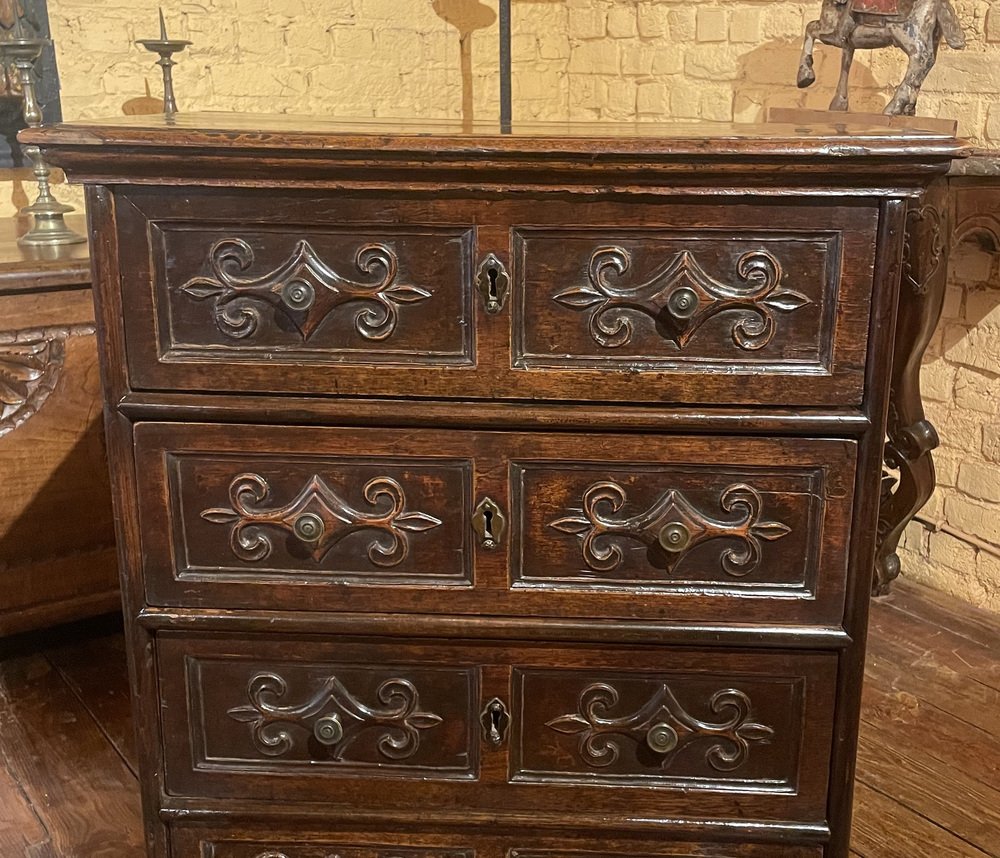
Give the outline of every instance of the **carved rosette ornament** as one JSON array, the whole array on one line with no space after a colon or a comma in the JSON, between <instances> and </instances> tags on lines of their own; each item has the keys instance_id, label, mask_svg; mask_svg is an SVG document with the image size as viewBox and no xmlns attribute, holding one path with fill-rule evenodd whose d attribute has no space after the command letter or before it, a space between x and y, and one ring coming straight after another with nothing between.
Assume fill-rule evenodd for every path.
<instances>
[{"instance_id":1,"label":"carved rosette ornament","mask_svg":"<svg viewBox=\"0 0 1000 858\"><path fill-rule=\"evenodd\" d=\"M253 562L265 559L273 552L273 541L267 530L284 531L308 549L314 561L320 562L335 545L351 534L370 530L374 535L368 546L367 555L373 565L384 568L398 566L409 554L408 534L423 532L440 526L442 521L423 512L407 512L405 492L399 483L388 477L371 479L363 488L363 497L372 510L362 510L346 502L317 474L289 504L276 507L265 506L271 490L267 480L258 474L248 473L236 477L229 486L231 507L205 509L200 516L213 524L232 524L230 542L233 553L242 560Z\"/></svg>"},{"instance_id":2,"label":"carved rosette ornament","mask_svg":"<svg viewBox=\"0 0 1000 858\"><path fill-rule=\"evenodd\" d=\"M420 747L421 733L443 722L441 716L420 710L419 695L413 684L401 678L387 679L376 690L377 704L367 705L351 694L336 676L330 676L310 698L300 703L282 704L288 689L285 679L273 673L262 673L252 677L247 689L249 704L230 709L227 714L234 720L249 724L254 745L262 754L274 757L285 755L295 748L296 732L330 749L330 757L336 761L349 761L351 748L360 736L372 730L378 734L375 746L380 756L390 761L401 761L413 756Z\"/></svg>"},{"instance_id":3,"label":"carved rosette ornament","mask_svg":"<svg viewBox=\"0 0 1000 858\"><path fill-rule=\"evenodd\" d=\"M547 722L546 726L560 733L579 736L578 753L585 763L596 768L612 766L619 758L623 739L648 748L662 757L661 767L666 771L681 752L692 745L706 740L710 742L704 753L705 762L717 771L730 772L744 764L749 756L751 745L769 743L775 732L771 727L752 721L751 701L744 692L734 689L718 690L709 701L709 710L720 717L720 721L704 721L693 716L681 705L666 682L661 685L647 703L634 713L618 716L612 714L620 699L619 691L608 683L594 683L580 693L577 712L566 714Z\"/></svg>"},{"instance_id":4,"label":"carved rosette ornament","mask_svg":"<svg viewBox=\"0 0 1000 858\"><path fill-rule=\"evenodd\" d=\"M397 327L400 306L428 300L432 293L425 288L398 282L398 257L391 248L383 244L367 244L357 251L355 264L359 272L372 278L369 282L361 282L342 276L323 261L307 240L299 241L289 259L271 272L255 277L240 276L252 268L255 258L252 247L242 239L228 238L216 242L208 255L213 276L192 278L179 288L194 300L213 300L217 325L224 335L239 339L250 337L257 332L261 323L261 305L269 305L288 319L306 342L332 314L344 307L355 304L354 327L359 336L371 341L381 341L391 336Z\"/></svg>"},{"instance_id":5,"label":"carved rosette ornament","mask_svg":"<svg viewBox=\"0 0 1000 858\"><path fill-rule=\"evenodd\" d=\"M60 327L0 332L0 437L11 432L36 414L54 390L61 376L65 358L65 343L70 337L92 335L95 331L94 325L82 324Z\"/></svg>"},{"instance_id":6,"label":"carved rosette ornament","mask_svg":"<svg viewBox=\"0 0 1000 858\"><path fill-rule=\"evenodd\" d=\"M628 500L624 488L613 482L599 482L588 487L583 496L583 508L572 515L555 520L548 525L561 532L581 537L583 557L589 568L601 572L613 571L626 558L622 542L640 542L651 549L651 557L670 575L695 547L709 541L723 538L736 539L743 543L738 547L728 547L720 554L720 566L727 575L745 577L758 567L762 553L761 541L775 541L792 531L785 523L761 520L763 500L759 492L745 484L731 484L722 494L719 501L722 511L736 516L730 519L715 518L699 510L678 490L667 491L647 510L631 516L620 515Z\"/></svg>"},{"instance_id":7,"label":"carved rosette ornament","mask_svg":"<svg viewBox=\"0 0 1000 858\"><path fill-rule=\"evenodd\" d=\"M784 275L779 261L767 251L754 251L743 254L735 264L739 285L729 285L709 276L690 251L681 251L648 281L632 285L620 281L632 267L631 253L622 247L607 247L596 250L590 262L588 283L559 292L552 298L558 303L577 312L590 312L589 329L594 340L605 348L618 348L632 342L636 317L645 316L652 320L661 336L683 349L706 322L723 312L736 310L739 314L732 325L730 334L735 346L753 352L766 347L774 337L776 326L775 313L790 313L812 303L805 294L780 286Z\"/></svg>"}]
</instances>

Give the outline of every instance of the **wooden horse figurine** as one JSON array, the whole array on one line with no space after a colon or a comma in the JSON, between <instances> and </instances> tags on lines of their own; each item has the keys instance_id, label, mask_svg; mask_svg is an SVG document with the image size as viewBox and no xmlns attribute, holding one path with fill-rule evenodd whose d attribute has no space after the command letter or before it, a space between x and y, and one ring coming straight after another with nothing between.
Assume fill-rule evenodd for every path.
<instances>
[{"instance_id":1,"label":"wooden horse figurine","mask_svg":"<svg viewBox=\"0 0 1000 858\"><path fill-rule=\"evenodd\" d=\"M934 64L942 36L953 49L965 48L965 40L958 18L949 0L823 0L820 18L808 24L798 74L798 86L803 89L814 83L813 52L816 40L843 50L841 75L830 110L848 110L848 81L855 50L896 46L909 56L909 64L904 78L883 113L893 115L914 115L920 88Z\"/></svg>"}]
</instances>

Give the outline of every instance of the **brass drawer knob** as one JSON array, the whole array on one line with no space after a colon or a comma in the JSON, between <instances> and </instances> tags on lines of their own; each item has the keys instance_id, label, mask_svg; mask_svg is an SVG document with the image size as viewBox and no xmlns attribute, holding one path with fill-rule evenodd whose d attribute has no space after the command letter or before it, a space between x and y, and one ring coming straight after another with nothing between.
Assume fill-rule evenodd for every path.
<instances>
[{"instance_id":1,"label":"brass drawer knob","mask_svg":"<svg viewBox=\"0 0 1000 858\"><path fill-rule=\"evenodd\" d=\"M335 745L340 742L344 735L344 731L343 726L339 719L336 715L329 715L318 719L314 724L313 733L318 742L324 745L329 746Z\"/></svg>"},{"instance_id":2,"label":"brass drawer knob","mask_svg":"<svg viewBox=\"0 0 1000 858\"><path fill-rule=\"evenodd\" d=\"M650 749L659 754L666 754L676 749L679 740L676 730L668 724L664 723L659 723L652 726L649 730L646 737L646 742Z\"/></svg>"},{"instance_id":3,"label":"brass drawer knob","mask_svg":"<svg viewBox=\"0 0 1000 858\"><path fill-rule=\"evenodd\" d=\"M670 294L667 301L667 308L670 314L676 319L682 321L690 319L697 312L700 302L698 294L689 287L679 287Z\"/></svg>"},{"instance_id":4,"label":"brass drawer knob","mask_svg":"<svg viewBox=\"0 0 1000 858\"><path fill-rule=\"evenodd\" d=\"M681 522L670 522L663 526L659 533L658 541L662 548L667 551L673 553L678 553L684 551L690 543L691 539L691 534L689 529Z\"/></svg>"},{"instance_id":5,"label":"brass drawer knob","mask_svg":"<svg viewBox=\"0 0 1000 858\"><path fill-rule=\"evenodd\" d=\"M310 513L304 513L294 520L293 531L296 537L307 543L311 543L318 542L323 536L325 529L325 525L322 519L317 515Z\"/></svg>"},{"instance_id":6,"label":"brass drawer knob","mask_svg":"<svg viewBox=\"0 0 1000 858\"><path fill-rule=\"evenodd\" d=\"M281 293L283 303L290 309L294 311L306 311L312 306L315 300L315 290L313 286L302 280L292 280L285 285Z\"/></svg>"}]
</instances>

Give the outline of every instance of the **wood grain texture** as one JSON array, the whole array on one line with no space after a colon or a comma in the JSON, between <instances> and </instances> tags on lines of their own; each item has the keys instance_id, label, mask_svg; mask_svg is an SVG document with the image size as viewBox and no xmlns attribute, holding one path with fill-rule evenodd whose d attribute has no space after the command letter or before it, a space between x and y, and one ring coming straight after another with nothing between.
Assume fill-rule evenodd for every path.
<instances>
[{"instance_id":1,"label":"wood grain texture","mask_svg":"<svg viewBox=\"0 0 1000 858\"><path fill-rule=\"evenodd\" d=\"M932 708L922 700L924 681L910 678L908 668L914 657L882 646L903 639L922 644L920 661L947 676L956 674L969 683L988 680L997 663L988 646L1000 636L1000 625L994 616L973 610L951 598L908 583L904 577L889 598L873 605L869 665L886 664L895 678L891 688L869 671L866 681L869 690L862 716L856 809L852 855L874 858L889 856L997 856L1000 831L995 773L967 771L967 760L993 753L977 743L984 731L961 732L959 720L932 740L919 730L948 712ZM504 845L528 851L555 849L560 853L609 854L613 841L603 841L607 849L596 852L592 834L567 832L553 840L493 827L488 835L465 831L400 835L346 828L333 840L318 826L298 822L287 831L273 824L187 823L175 825L175 842L181 856L201 856L195 844L203 840L216 844L217 854L230 858L254 858L269 849L283 849L290 858L327 858L331 851L371 850L358 858L374 858L379 846L400 855L403 849L444 850L453 858L462 850L502 858ZM58 676L93 719L82 718L68 726L87 731L96 723L109 750L116 752L115 725L127 726L129 715L123 636L113 629L81 632L54 647L39 637L19 657L35 652L59 667ZM0 767L0 851L4 858L49 854L43 851L25 852L27 844L46 844L47 808L33 805L28 796L45 793L47 778L56 776L64 764L54 745L43 743L29 781L22 783L7 766L8 755ZM821 851L787 847L787 855L776 846L748 847L671 844L658 835L655 839L614 841L614 848L629 854L696 858L819 858ZM94 757L89 775L107 782L121 765L117 752ZM110 842L105 858L139 858L143 850L137 843ZM87 858L85 832L76 840L63 840L61 858ZM905 710L913 731L880 702L888 695L910 701ZM39 670L30 675L31 684L53 694L52 674ZM84 812L103 817L106 791ZM0 721L7 726L9 699L0 702ZM129 788L134 795L139 787L133 778ZM133 808L133 825L138 825L138 810ZM1000 724L994 724L992 734L1000 734Z\"/></svg>"},{"instance_id":2,"label":"wood grain texture","mask_svg":"<svg viewBox=\"0 0 1000 858\"><path fill-rule=\"evenodd\" d=\"M70 691L50 663L43 656L33 655L5 661L0 666L0 698L3 708L3 758L8 772L18 783L37 814L44 820L44 831L26 831L32 842L25 843L24 854L33 858L74 854L108 858L120 854L122 847L136 849L142 841L134 779L80 701Z\"/></svg>"},{"instance_id":3,"label":"wood grain texture","mask_svg":"<svg viewBox=\"0 0 1000 858\"><path fill-rule=\"evenodd\" d=\"M301 124L233 117L184 118L171 129L143 119L37 132L55 162L89 183L110 459L119 528L147 845L150 858L176 858L175 827L202 824L233 833L267 819L306 823L322 843L348 823L411 837L415 807L426 829L495 826L544 832L572 852L566 821L602 843L681 837L709 856L779 844L803 855L846 856L888 380L906 202L964 149L944 134L736 129L701 137L530 128L509 137L412 126ZM643 405L674 417L641 417Z\"/></svg>"},{"instance_id":4,"label":"wood grain texture","mask_svg":"<svg viewBox=\"0 0 1000 858\"><path fill-rule=\"evenodd\" d=\"M13 222L0 224L0 470L4 474L0 494L0 637L112 610L119 604L117 567L114 558L114 536L101 425L101 398L86 246L37 252L18 247Z\"/></svg>"},{"instance_id":5,"label":"wood grain texture","mask_svg":"<svg viewBox=\"0 0 1000 858\"><path fill-rule=\"evenodd\" d=\"M150 605L398 613L447 613L643 619L722 623L739 603L744 622L837 624L842 614L844 568L840 548L849 536L856 449L851 441L558 434L367 430L363 432L305 427L235 427L230 425L146 423L137 429L137 460L147 484L139 509L145 531L146 597ZM579 525L555 525L580 508L588 488L611 478L627 495L621 515L635 517L659 503L662 514L637 539L629 523L596 539L588 553ZM491 496L511 522L507 532L493 550L478 544L471 523L477 503ZM674 520L697 535L710 519L720 531L676 557L656 547L659 531ZM323 536L313 544L296 537L293 521L312 514L325 520ZM615 539L622 562L605 564L595 556ZM396 499L400 507L392 522L378 523ZM611 500L596 503L595 516L610 515ZM364 448L365 456L345 455L345 451Z\"/></svg>"}]
</instances>

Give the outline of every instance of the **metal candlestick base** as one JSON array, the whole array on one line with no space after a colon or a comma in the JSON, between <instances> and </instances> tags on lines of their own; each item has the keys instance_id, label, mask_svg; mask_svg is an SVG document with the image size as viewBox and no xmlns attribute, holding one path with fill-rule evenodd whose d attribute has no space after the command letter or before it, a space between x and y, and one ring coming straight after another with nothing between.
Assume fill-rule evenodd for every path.
<instances>
[{"instance_id":1,"label":"metal candlestick base","mask_svg":"<svg viewBox=\"0 0 1000 858\"><path fill-rule=\"evenodd\" d=\"M27 233L18 239L18 244L25 246L44 247L80 244L86 242L87 238L77 233L67 226L63 216L74 211L74 207L53 200L43 205L37 202L30 206L22 209L22 213L29 213L33 215L34 225Z\"/></svg>"},{"instance_id":2,"label":"metal candlestick base","mask_svg":"<svg viewBox=\"0 0 1000 858\"><path fill-rule=\"evenodd\" d=\"M19 244L33 247L66 245L84 243L87 239L72 230L65 224L64 215L73 211L73 207L59 202L53 195L50 182L51 170L38 147L32 146L24 148L25 155L30 159L40 194L33 204L23 209L21 213L33 215L34 224L30 231L18 240ZM33 69L44 47L51 43L47 39L18 37L8 40L0 40L0 61L13 64L17 71L23 94L24 104L24 117L28 126L34 128L42 125L42 112L36 96Z\"/></svg>"}]
</instances>

